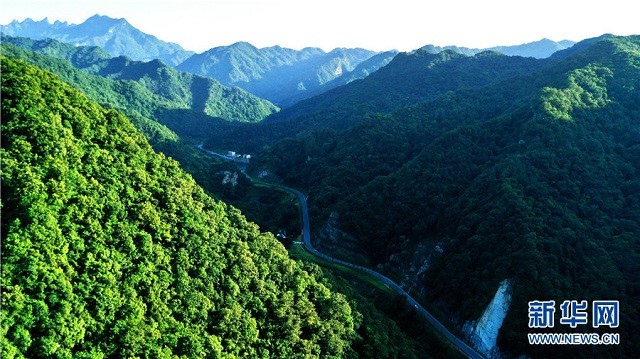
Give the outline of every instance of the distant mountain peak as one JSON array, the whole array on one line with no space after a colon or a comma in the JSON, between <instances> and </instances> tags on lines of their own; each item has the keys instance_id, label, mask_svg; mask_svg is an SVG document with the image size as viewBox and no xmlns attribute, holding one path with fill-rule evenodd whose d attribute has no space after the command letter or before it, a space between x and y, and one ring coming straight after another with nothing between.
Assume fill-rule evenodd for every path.
<instances>
[{"instance_id":1,"label":"distant mountain peak","mask_svg":"<svg viewBox=\"0 0 640 359\"><path fill-rule=\"evenodd\" d=\"M114 18L104 15L96 14L89 18L83 23L78 26L87 26L104 28L108 28L120 25L127 25L133 28L127 20L123 18Z\"/></svg>"},{"instance_id":2,"label":"distant mountain peak","mask_svg":"<svg viewBox=\"0 0 640 359\"><path fill-rule=\"evenodd\" d=\"M572 46L577 42L571 40L566 39L559 41L559 43L567 48L568 48Z\"/></svg>"},{"instance_id":3,"label":"distant mountain peak","mask_svg":"<svg viewBox=\"0 0 640 359\"><path fill-rule=\"evenodd\" d=\"M239 41L230 45L229 48L236 48L243 49L248 48L254 50L252 49L257 49L257 47L250 43L245 41Z\"/></svg>"},{"instance_id":4,"label":"distant mountain peak","mask_svg":"<svg viewBox=\"0 0 640 359\"><path fill-rule=\"evenodd\" d=\"M357 65L375 55L372 50L337 48L328 53L319 48L309 47L299 50L277 46L259 48L247 42L237 42L227 46L219 46L193 56L182 63L177 68L181 70L213 78L228 86L238 86L261 97L280 105L299 97L301 92L306 92L320 87L325 84L354 70Z\"/></svg>"},{"instance_id":5,"label":"distant mountain peak","mask_svg":"<svg viewBox=\"0 0 640 359\"><path fill-rule=\"evenodd\" d=\"M68 24L64 22L57 21L51 25L48 18L36 22L30 19L19 22L15 21L8 25L2 27L2 32L7 35L37 39L51 38L76 45L99 46L113 56L126 56L134 60L145 61L157 58L168 64L175 66L193 54L193 52L187 51L176 44L163 41L152 35L147 34L134 27L125 18L113 18L105 15L95 14L80 24Z\"/></svg>"},{"instance_id":6,"label":"distant mountain peak","mask_svg":"<svg viewBox=\"0 0 640 359\"><path fill-rule=\"evenodd\" d=\"M506 55L498 51L489 49L490 50L485 50L480 52L473 56L476 57L480 57L499 56L504 56Z\"/></svg>"},{"instance_id":7,"label":"distant mountain peak","mask_svg":"<svg viewBox=\"0 0 640 359\"><path fill-rule=\"evenodd\" d=\"M128 23L126 19L124 18L114 18L107 15L95 14L87 19L85 22L90 21L94 21L98 20L103 21L122 22L126 22Z\"/></svg>"},{"instance_id":8,"label":"distant mountain peak","mask_svg":"<svg viewBox=\"0 0 640 359\"><path fill-rule=\"evenodd\" d=\"M230 47L237 46L245 46L256 47L250 43L246 41L238 41L230 45Z\"/></svg>"}]
</instances>

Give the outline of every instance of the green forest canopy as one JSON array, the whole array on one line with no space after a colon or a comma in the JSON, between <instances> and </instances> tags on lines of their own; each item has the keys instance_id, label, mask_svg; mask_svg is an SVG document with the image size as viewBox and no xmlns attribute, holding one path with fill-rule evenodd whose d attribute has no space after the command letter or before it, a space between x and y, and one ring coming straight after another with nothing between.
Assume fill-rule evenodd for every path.
<instances>
[{"instance_id":1,"label":"green forest canopy","mask_svg":"<svg viewBox=\"0 0 640 359\"><path fill-rule=\"evenodd\" d=\"M3 357L205 357L341 357L350 351L349 345L354 339L357 318L343 295L331 291L295 263L271 234L262 233L236 210L212 199L173 161L155 152L124 116L113 110L102 108L49 73L2 56L2 295L1 332Z\"/></svg>"}]
</instances>

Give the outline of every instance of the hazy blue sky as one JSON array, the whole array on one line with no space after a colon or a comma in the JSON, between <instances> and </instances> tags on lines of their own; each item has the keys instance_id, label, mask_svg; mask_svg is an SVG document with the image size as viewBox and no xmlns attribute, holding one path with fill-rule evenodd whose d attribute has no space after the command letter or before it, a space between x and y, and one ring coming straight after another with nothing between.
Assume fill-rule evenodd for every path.
<instances>
[{"instance_id":1,"label":"hazy blue sky","mask_svg":"<svg viewBox=\"0 0 640 359\"><path fill-rule=\"evenodd\" d=\"M38 20L48 17L50 21L59 20L78 23L97 13L119 18L124 17L134 26L163 40L177 43L188 49L198 51L239 41L248 41L259 47L277 45L298 49L308 46L316 46L328 50L338 47L361 47L376 50L396 49L406 51L428 44L485 47L526 43L546 37L556 41L565 39L578 40L607 33L619 35L640 34L636 0L611 0L600 2L577 0L483 0L454 0L426 1L392 0L385 1L371 0L191 0L177 1L143 0L1 0L0 5L0 24L6 24L14 19L23 20L28 17Z\"/></svg>"}]
</instances>

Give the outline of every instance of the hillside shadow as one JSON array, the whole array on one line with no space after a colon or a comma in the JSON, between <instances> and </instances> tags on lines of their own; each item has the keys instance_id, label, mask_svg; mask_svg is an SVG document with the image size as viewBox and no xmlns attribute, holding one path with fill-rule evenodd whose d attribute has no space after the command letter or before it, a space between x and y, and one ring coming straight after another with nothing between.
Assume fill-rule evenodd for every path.
<instances>
[{"instance_id":1,"label":"hillside shadow","mask_svg":"<svg viewBox=\"0 0 640 359\"><path fill-rule=\"evenodd\" d=\"M155 111L154 115L157 120L175 132L183 139L192 140L203 141L223 131L227 131L235 125L228 121L218 117L211 116L188 109L171 109L163 108Z\"/></svg>"}]
</instances>

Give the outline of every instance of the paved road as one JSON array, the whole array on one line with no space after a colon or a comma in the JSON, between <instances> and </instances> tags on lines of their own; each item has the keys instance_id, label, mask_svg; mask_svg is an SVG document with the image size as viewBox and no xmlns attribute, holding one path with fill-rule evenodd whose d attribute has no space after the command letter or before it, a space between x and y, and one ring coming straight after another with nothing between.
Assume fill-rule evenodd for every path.
<instances>
[{"instance_id":1,"label":"paved road","mask_svg":"<svg viewBox=\"0 0 640 359\"><path fill-rule=\"evenodd\" d=\"M337 259L322 253L315 249L311 242L310 223L307 203L306 198L300 191L290 188L277 186L295 194L299 200L303 219L303 243L305 248L314 255L338 264L365 272L379 280L389 287L393 289L399 294L405 297L408 303L416 309L427 321L433 325L435 329L448 339L457 349L469 358L478 359L486 358L458 338L445 327L431 314L426 310L400 286L387 277L377 272L367 268Z\"/></svg>"},{"instance_id":2,"label":"paved road","mask_svg":"<svg viewBox=\"0 0 640 359\"><path fill-rule=\"evenodd\" d=\"M474 359L484 359L484 357L454 335L445 327L431 314L427 311L401 287L387 277L371 269L340 260L324 254L316 250L311 243L310 222L306 197L298 190L282 186L272 185L273 186L290 192L295 194L299 200L303 219L303 242L305 249L314 255L323 259L365 272L379 280L389 287L393 289L399 294L406 298L407 302L412 306L439 332L444 336L461 352L468 357ZM233 159L221 154L203 149L203 145L199 145L198 148L208 153L229 160Z\"/></svg>"}]
</instances>

